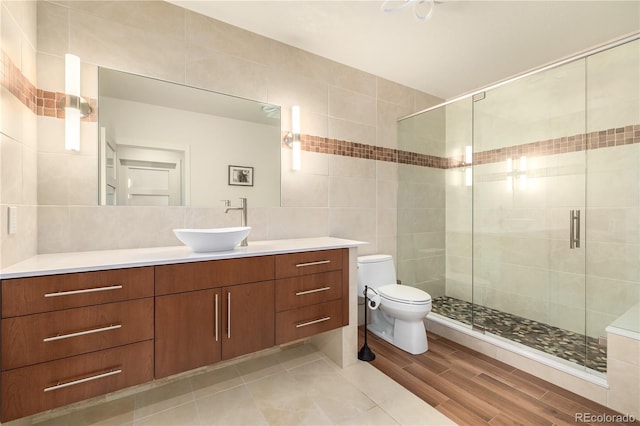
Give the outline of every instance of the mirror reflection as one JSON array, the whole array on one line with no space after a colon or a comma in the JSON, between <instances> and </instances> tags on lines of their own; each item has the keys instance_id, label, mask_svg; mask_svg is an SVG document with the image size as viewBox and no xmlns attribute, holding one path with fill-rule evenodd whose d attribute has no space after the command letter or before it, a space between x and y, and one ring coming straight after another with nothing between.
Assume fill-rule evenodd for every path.
<instances>
[{"instance_id":1,"label":"mirror reflection","mask_svg":"<svg viewBox=\"0 0 640 426\"><path fill-rule=\"evenodd\" d=\"M99 158L99 199L101 205L206 206L220 206L223 199L249 198L252 206L271 207L280 205L280 166L281 156L280 107L273 105L99 67L99 88L98 111L100 151Z\"/></svg>"}]
</instances>

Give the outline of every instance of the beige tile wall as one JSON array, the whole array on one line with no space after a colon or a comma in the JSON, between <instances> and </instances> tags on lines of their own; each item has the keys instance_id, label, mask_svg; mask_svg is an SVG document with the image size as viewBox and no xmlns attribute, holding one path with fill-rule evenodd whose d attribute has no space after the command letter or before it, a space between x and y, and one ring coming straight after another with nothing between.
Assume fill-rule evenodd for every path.
<instances>
[{"instance_id":1,"label":"beige tile wall","mask_svg":"<svg viewBox=\"0 0 640 426\"><path fill-rule=\"evenodd\" d=\"M38 88L60 92L63 88L63 54L69 51L80 56L83 63L82 96L97 97L97 65L178 82L277 104L283 106L283 130L290 127L290 106L301 105L303 133L396 149L396 118L441 101L429 95L160 1L136 2L57 2L40 1L37 8L38 28ZM227 226L240 219L222 214L222 209L127 207L96 207L96 123L82 123L82 149L78 154L63 151L63 123L51 117L38 117L38 252L45 253L99 249L173 245L180 244L171 233L171 228L187 226L200 227ZM397 178L397 165L388 162L303 152L301 172L282 171L282 208L249 209L249 222L254 228L250 239L267 239L330 235L367 241L362 253L386 252L396 255L395 230ZM282 149L283 164L289 164L290 150Z\"/></svg>"},{"instance_id":2,"label":"beige tile wall","mask_svg":"<svg viewBox=\"0 0 640 426\"><path fill-rule=\"evenodd\" d=\"M0 269L37 253L37 129L35 113L21 102L2 85L0 96L0 179ZM20 2L0 1L1 39L0 47L17 69L31 81L36 82L36 2ZM17 233L8 235L8 206L17 207Z\"/></svg>"}]
</instances>

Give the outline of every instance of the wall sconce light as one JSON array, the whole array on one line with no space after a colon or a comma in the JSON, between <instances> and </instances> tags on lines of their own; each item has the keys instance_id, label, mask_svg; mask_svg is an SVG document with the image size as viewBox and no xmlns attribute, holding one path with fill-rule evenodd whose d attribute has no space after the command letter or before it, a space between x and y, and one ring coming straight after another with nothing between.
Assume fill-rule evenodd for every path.
<instances>
[{"instance_id":1,"label":"wall sconce light","mask_svg":"<svg viewBox=\"0 0 640 426\"><path fill-rule=\"evenodd\" d=\"M464 170L465 176L465 186L469 187L472 186L473 180L472 166L473 160L473 150L471 145L467 145L469 146L465 146L464 156L462 162L458 165L464 167L463 172Z\"/></svg>"},{"instance_id":2,"label":"wall sconce light","mask_svg":"<svg viewBox=\"0 0 640 426\"><path fill-rule=\"evenodd\" d=\"M60 100L59 107L65 111L65 150L80 151L80 119L90 114L92 109L87 101L81 98L80 93L80 61L79 57L69 54L65 54L65 95Z\"/></svg>"},{"instance_id":3,"label":"wall sconce light","mask_svg":"<svg viewBox=\"0 0 640 426\"><path fill-rule=\"evenodd\" d=\"M292 148L292 170L297 171L301 169L301 152L300 129L300 106L294 105L291 110L292 114L292 130L285 137L285 143Z\"/></svg>"}]
</instances>

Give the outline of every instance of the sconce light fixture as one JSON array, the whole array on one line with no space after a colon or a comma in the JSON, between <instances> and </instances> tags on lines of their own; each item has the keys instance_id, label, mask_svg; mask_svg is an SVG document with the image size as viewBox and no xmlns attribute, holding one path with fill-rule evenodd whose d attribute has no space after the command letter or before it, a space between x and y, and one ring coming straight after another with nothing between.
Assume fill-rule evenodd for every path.
<instances>
[{"instance_id":1,"label":"sconce light fixture","mask_svg":"<svg viewBox=\"0 0 640 426\"><path fill-rule=\"evenodd\" d=\"M80 93L80 58L71 54L65 54L65 95L60 100L60 108L65 110L65 150L80 151L80 119L90 114L92 109L87 101L81 98Z\"/></svg>"},{"instance_id":2,"label":"sconce light fixture","mask_svg":"<svg viewBox=\"0 0 640 426\"><path fill-rule=\"evenodd\" d=\"M291 110L292 114L292 120L291 131L285 137L285 143L292 148L292 170L297 171L301 169L301 152L300 129L300 106L294 105Z\"/></svg>"},{"instance_id":3,"label":"sconce light fixture","mask_svg":"<svg viewBox=\"0 0 640 426\"><path fill-rule=\"evenodd\" d=\"M469 187L472 186L473 181L472 168L471 166L473 161L473 153L472 146L470 145L465 147L465 163L467 166L465 169L465 186Z\"/></svg>"},{"instance_id":4,"label":"sconce light fixture","mask_svg":"<svg viewBox=\"0 0 640 426\"><path fill-rule=\"evenodd\" d=\"M527 156L521 156L519 160L519 165L518 169L514 168L514 162L512 158L508 158L506 161L507 171L507 189L511 191L514 186L514 177L519 177L520 184L519 185L521 190L527 190Z\"/></svg>"},{"instance_id":5,"label":"sconce light fixture","mask_svg":"<svg viewBox=\"0 0 640 426\"><path fill-rule=\"evenodd\" d=\"M471 145L465 146L465 148L463 159L459 166L464 167L465 179L465 186L470 187L473 183L473 174L472 170L473 156L473 149Z\"/></svg>"},{"instance_id":6,"label":"sconce light fixture","mask_svg":"<svg viewBox=\"0 0 640 426\"><path fill-rule=\"evenodd\" d=\"M436 1L434 0L405 0L401 1L395 0L384 0L381 6L381 10L386 13L395 13L405 8L410 5L413 5L413 13L416 19L420 21L428 21L433 14Z\"/></svg>"}]
</instances>

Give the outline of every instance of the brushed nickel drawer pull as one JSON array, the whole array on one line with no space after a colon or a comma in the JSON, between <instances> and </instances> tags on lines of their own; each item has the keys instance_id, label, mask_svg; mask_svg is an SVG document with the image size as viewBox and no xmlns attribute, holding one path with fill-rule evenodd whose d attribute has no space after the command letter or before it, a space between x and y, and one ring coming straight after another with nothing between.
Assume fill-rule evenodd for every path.
<instances>
[{"instance_id":1,"label":"brushed nickel drawer pull","mask_svg":"<svg viewBox=\"0 0 640 426\"><path fill-rule=\"evenodd\" d=\"M327 321L331 319L331 317L322 317L324 318L317 319L315 320L302 323L296 324L296 328L299 328L311 325L322 322Z\"/></svg>"},{"instance_id":2,"label":"brushed nickel drawer pull","mask_svg":"<svg viewBox=\"0 0 640 426\"><path fill-rule=\"evenodd\" d=\"M296 296L299 296L313 293L330 290L331 289L330 285L325 287L309 290L296 292Z\"/></svg>"},{"instance_id":3,"label":"brushed nickel drawer pull","mask_svg":"<svg viewBox=\"0 0 640 426\"><path fill-rule=\"evenodd\" d=\"M113 325L84 331L54 336L55 337L44 338L42 342L48 342L66 339L79 336L108 331L118 329L122 327L121 323Z\"/></svg>"},{"instance_id":4,"label":"brushed nickel drawer pull","mask_svg":"<svg viewBox=\"0 0 640 426\"><path fill-rule=\"evenodd\" d=\"M304 267L318 265L331 263L331 260L322 260L324 261L320 261L305 263L296 264L296 267Z\"/></svg>"},{"instance_id":5,"label":"brushed nickel drawer pull","mask_svg":"<svg viewBox=\"0 0 640 426\"><path fill-rule=\"evenodd\" d=\"M72 381L64 383L60 383L54 386L48 387L44 389L44 392L47 392L60 389L71 386L76 385L87 382L103 378L122 373L122 369L117 369L119 370L114 370L104 373L82 379Z\"/></svg>"},{"instance_id":6,"label":"brushed nickel drawer pull","mask_svg":"<svg viewBox=\"0 0 640 426\"><path fill-rule=\"evenodd\" d=\"M67 291L63 291L52 293L46 293L44 296L45 298L63 296L71 295L88 293L113 290L120 289L124 287L121 285L113 285L115 286L110 286L93 288L87 289Z\"/></svg>"}]
</instances>

